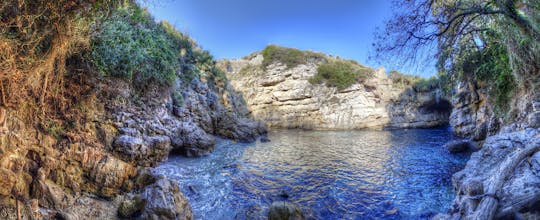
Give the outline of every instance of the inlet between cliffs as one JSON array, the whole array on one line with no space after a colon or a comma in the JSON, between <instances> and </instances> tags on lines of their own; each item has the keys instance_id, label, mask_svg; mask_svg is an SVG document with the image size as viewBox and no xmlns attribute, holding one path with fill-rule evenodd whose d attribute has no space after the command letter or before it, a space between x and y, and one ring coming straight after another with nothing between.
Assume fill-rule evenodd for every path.
<instances>
[{"instance_id":1,"label":"inlet between cliffs","mask_svg":"<svg viewBox=\"0 0 540 220\"><path fill-rule=\"evenodd\" d=\"M262 143L236 143L226 140L219 141L213 154L200 158L172 157L155 169L156 173L167 176L178 181L183 192L190 202L196 219L266 219L270 204L276 201L288 201L299 205L307 219L420 219L432 217L435 213L446 212L454 198L451 181L451 175L463 168L468 158L466 154L452 155L440 146L446 142L454 139L451 130L446 127L431 129L417 129L382 131L313 131L291 130L273 131L268 134L272 142Z\"/></svg>"}]
</instances>

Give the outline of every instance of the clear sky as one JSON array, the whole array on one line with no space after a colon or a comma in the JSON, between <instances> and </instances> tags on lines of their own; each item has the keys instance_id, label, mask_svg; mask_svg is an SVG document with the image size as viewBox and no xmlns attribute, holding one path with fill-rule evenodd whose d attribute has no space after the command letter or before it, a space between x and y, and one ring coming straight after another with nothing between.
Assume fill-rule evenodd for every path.
<instances>
[{"instance_id":1,"label":"clear sky","mask_svg":"<svg viewBox=\"0 0 540 220\"><path fill-rule=\"evenodd\" d=\"M421 71L384 64L368 59L369 54L372 50L373 34L376 27L382 27L385 20L391 17L390 1L386 0L160 0L151 0L145 4L157 20L167 20L180 30L195 39L202 48L208 50L218 59L240 58L253 52L262 50L267 45L274 44L306 50L312 50L359 61L360 63L375 67L384 66L388 69L397 69L404 72L426 76L434 75L435 68L426 68Z\"/></svg>"}]
</instances>

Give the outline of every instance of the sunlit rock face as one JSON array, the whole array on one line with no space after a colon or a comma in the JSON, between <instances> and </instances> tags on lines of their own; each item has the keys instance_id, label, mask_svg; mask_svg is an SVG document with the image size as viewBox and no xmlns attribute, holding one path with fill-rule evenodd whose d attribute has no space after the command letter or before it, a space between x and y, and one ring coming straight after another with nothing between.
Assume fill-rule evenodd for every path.
<instances>
[{"instance_id":1,"label":"sunlit rock face","mask_svg":"<svg viewBox=\"0 0 540 220\"><path fill-rule=\"evenodd\" d=\"M312 84L308 80L317 73L317 68L320 63L314 62L299 65L293 68L287 68L284 64L274 63L265 68L261 67L264 57L260 54L255 54L241 59L222 61L219 66L225 71L235 90L242 93L249 108L255 118L265 121L269 127L280 128L295 128L329 130L334 130L389 127L393 128L430 127L447 124L451 107L450 103L442 98L438 88L429 88L425 91L417 91L411 88L405 89L396 87L385 73L384 69L375 70L373 77L342 90L322 84Z\"/></svg>"}]
</instances>

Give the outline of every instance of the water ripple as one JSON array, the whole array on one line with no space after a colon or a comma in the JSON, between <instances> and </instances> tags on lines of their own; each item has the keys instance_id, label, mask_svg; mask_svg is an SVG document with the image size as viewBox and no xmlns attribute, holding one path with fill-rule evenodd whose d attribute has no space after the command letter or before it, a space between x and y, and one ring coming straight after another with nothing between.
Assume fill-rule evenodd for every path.
<instances>
[{"instance_id":1,"label":"water ripple","mask_svg":"<svg viewBox=\"0 0 540 220\"><path fill-rule=\"evenodd\" d=\"M451 155L440 146L453 138L450 131L444 127L439 129L418 129L387 131L274 131L269 135L272 142L247 144L235 143L225 140L219 141L216 151L209 156L201 158L172 157L156 169L157 173L163 174L179 181L182 190L192 205L196 219L266 219L269 204L278 200L287 200L299 204L309 219L412 219L427 218L437 212L444 212L453 199L450 178L452 173L462 168L468 155Z\"/></svg>"}]
</instances>

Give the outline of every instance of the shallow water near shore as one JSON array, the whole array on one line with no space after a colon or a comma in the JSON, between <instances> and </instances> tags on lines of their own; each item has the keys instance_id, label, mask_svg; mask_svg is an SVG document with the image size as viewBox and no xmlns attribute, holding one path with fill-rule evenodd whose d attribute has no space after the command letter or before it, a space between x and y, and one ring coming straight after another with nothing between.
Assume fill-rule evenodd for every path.
<instances>
[{"instance_id":1,"label":"shallow water near shore","mask_svg":"<svg viewBox=\"0 0 540 220\"><path fill-rule=\"evenodd\" d=\"M269 205L274 201L288 201L298 204L309 219L411 219L428 218L438 212L446 212L454 197L451 184L451 175L464 167L469 155L451 155L442 146L445 142L455 139L449 129L445 127L433 129L417 129L382 131L309 131L293 130L273 131L268 134L272 141L267 143L236 143L226 140L219 141L214 152L208 156L200 158L187 158L175 156L157 167L155 171L178 181L183 192L191 204L196 219L266 219Z\"/></svg>"}]
</instances>

